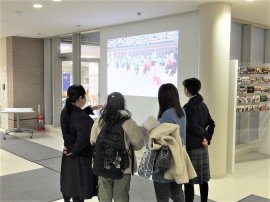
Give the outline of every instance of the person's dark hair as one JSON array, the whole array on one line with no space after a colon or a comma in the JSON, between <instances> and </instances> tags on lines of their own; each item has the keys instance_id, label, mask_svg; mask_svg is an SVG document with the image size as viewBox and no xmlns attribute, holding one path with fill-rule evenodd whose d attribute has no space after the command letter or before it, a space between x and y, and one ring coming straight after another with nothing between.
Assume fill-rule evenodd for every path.
<instances>
[{"instance_id":1,"label":"person's dark hair","mask_svg":"<svg viewBox=\"0 0 270 202\"><path fill-rule=\"evenodd\" d=\"M125 108L125 101L124 97L121 93L117 92L114 92L109 95L108 94L106 106L101 110L101 116L99 122L99 123L102 127L104 124L105 123L109 124L113 124L120 121L121 116L122 116L120 111L123 110L125 110L127 114L127 116L131 116L130 112L126 109Z\"/></svg>"},{"instance_id":2,"label":"person's dark hair","mask_svg":"<svg viewBox=\"0 0 270 202\"><path fill-rule=\"evenodd\" d=\"M197 95L199 92L201 88L201 83L199 79L195 78L191 78L187 79L183 81L183 85L188 91L191 95Z\"/></svg>"},{"instance_id":3,"label":"person's dark hair","mask_svg":"<svg viewBox=\"0 0 270 202\"><path fill-rule=\"evenodd\" d=\"M76 84L72 85L68 88L67 93L68 99L67 97L65 105L66 109L66 121L68 124L69 120L69 117L72 111L73 107L72 105L78 100L80 96L83 98L84 98L86 93L84 87L81 85Z\"/></svg>"},{"instance_id":4,"label":"person's dark hair","mask_svg":"<svg viewBox=\"0 0 270 202\"><path fill-rule=\"evenodd\" d=\"M201 83L199 79L195 78L191 78L187 79L183 81L183 85L193 97L194 96L196 95L197 99L193 101L200 103L198 102L203 102L204 98L199 94L199 92L201 88Z\"/></svg>"},{"instance_id":5,"label":"person's dark hair","mask_svg":"<svg viewBox=\"0 0 270 202\"><path fill-rule=\"evenodd\" d=\"M181 107L178 90L177 89L173 84L169 83L168 83L160 86L158 93L159 110L158 117L159 118L161 117L164 112L170 108L174 108L176 112L178 117L180 118L185 115L184 114L183 110Z\"/></svg>"}]
</instances>

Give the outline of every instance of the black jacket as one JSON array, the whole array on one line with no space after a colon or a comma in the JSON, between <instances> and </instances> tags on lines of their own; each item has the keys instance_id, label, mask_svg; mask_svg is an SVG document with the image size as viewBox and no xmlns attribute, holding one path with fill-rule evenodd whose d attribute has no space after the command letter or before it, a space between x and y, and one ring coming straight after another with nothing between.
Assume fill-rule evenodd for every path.
<instances>
[{"instance_id":1,"label":"black jacket","mask_svg":"<svg viewBox=\"0 0 270 202\"><path fill-rule=\"evenodd\" d=\"M190 99L187 104L183 107L186 113L187 124L186 129L186 140L187 150L190 150L202 147L202 142L205 137L208 141L208 144L210 144L212 137L212 136L214 132L215 124L209 113L209 111L206 105L203 101L203 97L199 94ZM207 126L209 128L206 130Z\"/></svg>"},{"instance_id":2,"label":"black jacket","mask_svg":"<svg viewBox=\"0 0 270 202\"><path fill-rule=\"evenodd\" d=\"M92 159L93 149L90 143L90 133L93 123L93 121L89 114L92 113L90 106L83 110L75 106L71 106L73 107L68 122L65 121L66 113L66 108L64 107L61 113L61 128L64 141L64 145L67 149L68 154L69 152L73 154L67 157L64 153L62 157L60 182L61 188L61 192L66 195L71 197L76 196L82 199L92 198L95 193L96 185L95 179L92 170Z\"/></svg>"},{"instance_id":3,"label":"black jacket","mask_svg":"<svg viewBox=\"0 0 270 202\"><path fill-rule=\"evenodd\" d=\"M64 141L64 145L67 149L68 153L72 153L72 156L83 156L91 158L93 157L89 155L91 153L92 147L90 143L90 134L93 123L93 119L88 115L93 113L90 107L87 107L83 109L83 110L75 106L73 106L72 112L70 115L69 123L64 122L67 111L66 113L66 108L64 107L61 113L61 128Z\"/></svg>"}]
</instances>

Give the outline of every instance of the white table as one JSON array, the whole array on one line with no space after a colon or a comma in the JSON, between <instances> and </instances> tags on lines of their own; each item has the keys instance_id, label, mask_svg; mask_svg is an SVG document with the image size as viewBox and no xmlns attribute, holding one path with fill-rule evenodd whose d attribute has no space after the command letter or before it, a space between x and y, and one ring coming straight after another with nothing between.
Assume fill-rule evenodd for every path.
<instances>
[{"instance_id":1,"label":"white table","mask_svg":"<svg viewBox=\"0 0 270 202\"><path fill-rule=\"evenodd\" d=\"M3 108L0 112L3 113L11 113L16 114L16 128L8 129L6 130L4 135L3 136L4 141L6 138L5 136L12 132L23 132L30 133L30 138L32 138L34 133L34 130L26 128L20 128L20 125L19 120L20 122L19 115L21 113L34 113L36 112L32 109L34 108Z\"/></svg>"}]
</instances>

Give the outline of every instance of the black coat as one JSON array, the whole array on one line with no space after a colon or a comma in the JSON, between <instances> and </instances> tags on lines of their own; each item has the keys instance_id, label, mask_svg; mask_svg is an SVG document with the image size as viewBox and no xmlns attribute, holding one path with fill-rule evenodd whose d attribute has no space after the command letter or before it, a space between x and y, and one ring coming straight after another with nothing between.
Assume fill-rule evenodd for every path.
<instances>
[{"instance_id":1,"label":"black coat","mask_svg":"<svg viewBox=\"0 0 270 202\"><path fill-rule=\"evenodd\" d=\"M75 106L72 106L72 111L70 115L68 124L65 120L66 113L66 108L64 107L61 113L61 128L63 136L64 141L64 145L67 149L67 153L72 153L71 155L67 156L63 154L62 158L61 171L60 184L61 188L61 192L66 195L72 197L80 197L81 199L92 198L95 189L94 178L92 170L92 157L93 149L90 143L90 132L93 124L93 120L88 114L93 113L90 106L83 110Z\"/></svg>"},{"instance_id":2,"label":"black coat","mask_svg":"<svg viewBox=\"0 0 270 202\"><path fill-rule=\"evenodd\" d=\"M209 113L209 111L206 105L203 101L203 97L199 94L190 99L187 104L184 105L184 109L186 113L187 124L186 129L186 142L187 150L190 150L203 147L202 144L203 139L205 138L208 140L208 144L210 144L212 137L212 136L214 132L215 124ZM206 130L207 126L209 128Z\"/></svg>"}]
</instances>

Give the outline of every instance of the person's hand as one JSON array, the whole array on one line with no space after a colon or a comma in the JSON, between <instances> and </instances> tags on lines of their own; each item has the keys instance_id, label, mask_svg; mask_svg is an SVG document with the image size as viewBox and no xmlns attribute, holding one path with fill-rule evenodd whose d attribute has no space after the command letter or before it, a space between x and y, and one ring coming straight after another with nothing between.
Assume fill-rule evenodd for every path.
<instances>
[{"instance_id":1,"label":"person's hand","mask_svg":"<svg viewBox=\"0 0 270 202\"><path fill-rule=\"evenodd\" d=\"M208 142L206 138L204 138L202 142L202 144L204 148L208 148Z\"/></svg>"},{"instance_id":2,"label":"person's hand","mask_svg":"<svg viewBox=\"0 0 270 202\"><path fill-rule=\"evenodd\" d=\"M63 149L63 154L67 155L67 148L65 146Z\"/></svg>"},{"instance_id":3,"label":"person's hand","mask_svg":"<svg viewBox=\"0 0 270 202\"><path fill-rule=\"evenodd\" d=\"M91 108L94 112L94 110L98 110L102 108L104 106L102 105L94 105L96 106L91 106Z\"/></svg>"}]
</instances>

